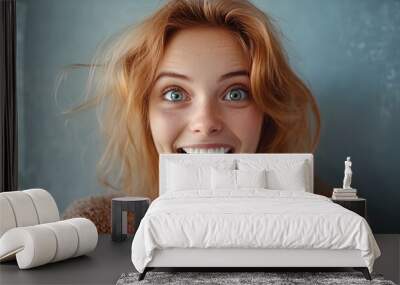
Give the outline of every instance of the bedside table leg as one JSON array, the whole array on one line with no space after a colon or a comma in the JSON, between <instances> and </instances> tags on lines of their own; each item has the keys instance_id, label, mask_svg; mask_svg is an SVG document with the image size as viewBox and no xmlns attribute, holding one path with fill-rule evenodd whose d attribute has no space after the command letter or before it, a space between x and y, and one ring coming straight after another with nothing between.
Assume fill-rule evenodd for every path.
<instances>
[{"instance_id":1,"label":"bedside table leg","mask_svg":"<svg viewBox=\"0 0 400 285\"><path fill-rule=\"evenodd\" d=\"M371 276L367 267L357 267L353 269L356 269L354 270L361 271L363 273L364 277L368 280L372 280L371 277Z\"/></svg>"},{"instance_id":2,"label":"bedside table leg","mask_svg":"<svg viewBox=\"0 0 400 285\"><path fill-rule=\"evenodd\" d=\"M139 274L138 281L140 281L144 279L147 272L148 271L147 267L146 267L143 272Z\"/></svg>"}]
</instances>

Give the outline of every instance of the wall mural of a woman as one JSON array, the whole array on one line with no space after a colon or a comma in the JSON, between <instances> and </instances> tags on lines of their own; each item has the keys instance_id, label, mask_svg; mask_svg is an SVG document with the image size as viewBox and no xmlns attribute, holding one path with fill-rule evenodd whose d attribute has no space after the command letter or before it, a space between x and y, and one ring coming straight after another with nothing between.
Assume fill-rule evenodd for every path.
<instances>
[{"instance_id":1,"label":"wall mural of a woman","mask_svg":"<svg viewBox=\"0 0 400 285\"><path fill-rule=\"evenodd\" d=\"M144 195L153 199L158 196L158 153L218 152L241 153L269 153L314 152L319 139L320 117L317 104L309 89L290 67L277 30L269 16L249 1L239 0L178 0L169 1L152 15L139 24L126 29L99 50L90 66L90 87L96 96L72 111L80 110L97 103L101 107L100 126L106 142L104 153L98 165L99 175L103 184L131 195ZM111 183L109 177L116 167L120 171L115 183Z\"/></svg>"}]
</instances>

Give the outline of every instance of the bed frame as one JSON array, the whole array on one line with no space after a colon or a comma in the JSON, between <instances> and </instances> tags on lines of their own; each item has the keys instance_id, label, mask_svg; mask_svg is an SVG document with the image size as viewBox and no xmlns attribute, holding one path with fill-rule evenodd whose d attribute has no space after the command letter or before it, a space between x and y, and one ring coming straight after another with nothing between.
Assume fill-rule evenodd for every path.
<instances>
[{"instance_id":1,"label":"bed frame","mask_svg":"<svg viewBox=\"0 0 400 285\"><path fill-rule=\"evenodd\" d=\"M367 280L371 280L371 276L364 260L362 259L360 250L340 250L318 249L279 249L229 248L212 248L208 249L188 248L170 248L166 249L157 249L154 253L153 259L139 276L139 280L143 280L147 272L156 268L230 268L236 271L244 271L256 268L262 269L269 268L337 268L349 267L362 272L364 276ZM190 154L190 160L195 160L201 163L211 163L216 160L221 159L233 161L237 159L276 160L304 160L308 165L308 185L306 191L313 193L313 154ZM167 165L168 161L187 159L186 156L181 154L161 154L159 164L160 179L159 184L160 195L165 192Z\"/></svg>"}]
</instances>

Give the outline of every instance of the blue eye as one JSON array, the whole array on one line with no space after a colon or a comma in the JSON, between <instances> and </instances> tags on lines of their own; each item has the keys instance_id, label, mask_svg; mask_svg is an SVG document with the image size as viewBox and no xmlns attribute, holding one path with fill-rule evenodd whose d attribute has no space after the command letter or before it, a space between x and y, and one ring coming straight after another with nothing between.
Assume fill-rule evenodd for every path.
<instances>
[{"instance_id":1,"label":"blue eye","mask_svg":"<svg viewBox=\"0 0 400 285\"><path fill-rule=\"evenodd\" d=\"M231 101L240 101L247 100L248 98L248 93L244 89L238 88L233 88L235 89L231 89L224 97L224 100Z\"/></svg>"},{"instance_id":2,"label":"blue eye","mask_svg":"<svg viewBox=\"0 0 400 285\"><path fill-rule=\"evenodd\" d=\"M177 89L176 88L165 92L163 95L163 98L168 101L173 102L180 102L186 100L186 99L183 93Z\"/></svg>"}]
</instances>

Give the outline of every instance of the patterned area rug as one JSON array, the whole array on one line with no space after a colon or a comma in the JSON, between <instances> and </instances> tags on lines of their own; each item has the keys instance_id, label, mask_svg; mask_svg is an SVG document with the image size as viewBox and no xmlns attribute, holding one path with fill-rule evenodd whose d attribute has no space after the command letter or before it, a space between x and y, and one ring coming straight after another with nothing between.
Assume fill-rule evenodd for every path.
<instances>
[{"instance_id":1,"label":"patterned area rug","mask_svg":"<svg viewBox=\"0 0 400 285\"><path fill-rule=\"evenodd\" d=\"M242 284L269 284L273 285L316 284L342 285L349 284L373 284L396 285L391 281L383 279L382 275L371 274L373 280L369 281L365 279L361 272L157 272L151 271L146 274L145 280L138 281L139 273L132 273L122 274L116 285L151 284L155 284L159 285L168 284L177 284L181 285L186 284L221 284L225 285Z\"/></svg>"}]
</instances>

